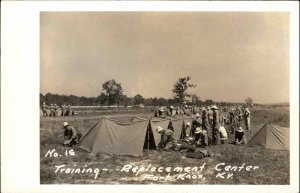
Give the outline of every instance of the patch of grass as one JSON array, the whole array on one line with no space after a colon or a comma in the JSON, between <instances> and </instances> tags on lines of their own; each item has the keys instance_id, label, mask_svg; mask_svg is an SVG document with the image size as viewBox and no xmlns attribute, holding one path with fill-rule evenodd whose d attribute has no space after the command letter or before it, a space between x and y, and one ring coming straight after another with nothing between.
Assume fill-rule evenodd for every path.
<instances>
[{"instance_id":1,"label":"patch of grass","mask_svg":"<svg viewBox=\"0 0 300 193\"><path fill-rule=\"evenodd\" d=\"M47 119L48 118L41 118L40 127L40 142L41 146L40 153L40 176L41 184L289 184L289 152L265 149L260 147L252 147L228 144L215 146L208 148L209 152L221 156L215 156L202 159L193 159L185 157L185 153L179 152L160 152L155 150L145 151L143 157L121 156L106 157L102 155L98 156L94 156L87 152L74 147L76 155L74 156L44 157L47 152L54 149L60 154L64 154L66 150L72 149L60 145L63 141L63 135L62 122L67 121L78 128L84 134L88 132L97 122L100 116L83 115L73 117L59 117ZM195 180L191 179L171 181L164 181L142 180L141 178L146 172L137 175L133 172L126 173L120 171L124 165L129 164L141 167L146 167L150 164L154 167L190 167L201 166L204 162L206 166L202 173L206 180ZM261 127L265 123L272 123L287 127L289 126L289 111L285 109L275 108L270 108L266 109L252 109L251 131L245 134L249 141ZM234 172L233 179L224 179L216 178L217 172L214 167L221 162L233 166L241 166L244 162L246 165L259 166L257 170L250 172L243 170L239 172ZM63 163L68 167L75 167L100 168L99 175L95 180L93 174L75 174L55 173L56 166L62 165ZM152 174L163 176L169 174L165 171L161 173L154 173ZM229 142L234 141L234 136L230 134ZM123 121L130 118L121 116L119 119ZM151 114L146 114L140 113L139 116L148 116ZM101 169L108 169L104 171Z\"/></svg>"}]
</instances>

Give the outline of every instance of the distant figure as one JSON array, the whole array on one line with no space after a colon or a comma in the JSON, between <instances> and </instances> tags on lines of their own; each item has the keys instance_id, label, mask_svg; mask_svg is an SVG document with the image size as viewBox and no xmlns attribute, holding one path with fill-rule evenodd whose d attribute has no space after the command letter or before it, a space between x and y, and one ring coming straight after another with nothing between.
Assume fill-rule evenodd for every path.
<instances>
[{"instance_id":1,"label":"distant figure","mask_svg":"<svg viewBox=\"0 0 300 193\"><path fill-rule=\"evenodd\" d=\"M43 102L42 109L43 115L44 117L48 116L47 111L48 107L45 102Z\"/></svg>"},{"instance_id":2,"label":"distant figure","mask_svg":"<svg viewBox=\"0 0 300 193\"><path fill-rule=\"evenodd\" d=\"M174 116L176 113L176 111L174 107L172 106L171 105L169 109L170 113L170 116Z\"/></svg>"},{"instance_id":3,"label":"distant figure","mask_svg":"<svg viewBox=\"0 0 300 193\"><path fill-rule=\"evenodd\" d=\"M73 147L77 144L78 144L81 137L81 133L74 127L70 125L66 122L63 123L64 133L64 139L67 141L64 141L63 145L66 146Z\"/></svg>"},{"instance_id":4,"label":"distant figure","mask_svg":"<svg viewBox=\"0 0 300 193\"><path fill-rule=\"evenodd\" d=\"M207 108L208 112L207 110L208 115L208 119L211 127L213 126L213 112L210 107Z\"/></svg>"},{"instance_id":5,"label":"distant figure","mask_svg":"<svg viewBox=\"0 0 300 193\"><path fill-rule=\"evenodd\" d=\"M66 108L64 104L62 104L61 109L62 109L61 116L66 116Z\"/></svg>"},{"instance_id":6,"label":"distant figure","mask_svg":"<svg viewBox=\"0 0 300 193\"><path fill-rule=\"evenodd\" d=\"M66 109L66 112L67 116L72 116L72 110L71 105L68 105Z\"/></svg>"},{"instance_id":7,"label":"distant figure","mask_svg":"<svg viewBox=\"0 0 300 193\"><path fill-rule=\"evenodd\" d=\"M247 130L250 131L250 115L251 113L249 109L247 108L246 107L244 115L245 125Z\"/></svg>"},{"instance_id":8,"label":"distant figure","mask_svg":"<svg viewBox=\"0 0 300 193\"><path fill-rule=\"evenodd\" d=\"M50 107L50 115L51 117L55 116L55 110L53 104L51 104Z\"/></svg>"},{"instance_id":9,"label":"distant figure","mask_svg":"<svg viewBox=\"0 0 300 193\"><path fill-rule=\"evenodd\" d=\"M158 132L161 136L161 140L159 144L158 145L158 149L161 149L167 151L171 150L175 150L177 147L177 141L178 141L175 136L173 131L168 129L163 129L163 128L159 126L156 128L157 134Z\"/></svg>"},{"instance_id":10,"label":"distant figure","mask_svg":"<svg viewBox=\"0 0 300 193\"><path fill-rule=\"evenodd\" d=\"M243 117L242 110L240 107L237 107L237 110L236 110L238 118L238 122L241 122L242 120L242 115Z\"/></svg>"},{"instance_id":11,"label":"distant figure","mask_svg":"<svg viewBox=\"0 0 300 193\"><path fill-rule=\"evenodd\" d=\"M220 143L220 138L219 129L220 125L219 114L218 109L216 105L214 105L210 108L213 110L213 119L212 136L212 144L215 145L219 145Z\"/></svg>"},{"instance_id":12,"label":"distant figure","mask_svg":"<svg viewBox=\"0 0 300 193\"><path fill-rule=\"evenodd\" d=\"M220 126L219 128L220 138L221 144L225 144L227 141L228 137L227 132L224 126Z\"/></svg>"},{"instance_id":13,"label":"distant figure","mask_svg":"<svg viewBox=\"0 0 300 193\"><path fill-rule=\"evenodd\" d=\"M237 127L239 128L235 130L235 140L234 144L236 145L243 144L247 144L247 142L244 129L240 126L241 127Z\"/></svg>"},{"instance_id":14,"label":"distant figure","mask_svg":"<svg viewBox=\"0 0 300 193\"><path fill-rule=\"evenodd\" d=\"M58 109L59 109L57 105L55 103L54 105L54 112L55 116L58 116Z\"/></svg>"},{"instance_id":15,"label":"distant figure","mask_svg":"<svg viewBox=\"0 0 300 193\"><path fill-rule=\"evenodd\" d=\"M229 122L231 125L235 124L236 120L235 119L234 110L235 109L231 108L229 114Z\"/></svg>"},{"instance_id":16,"label":"distant figure","mask_svg":"<svg viewBox=\"0 0 300 193\"><path fill-rule=\"evenodd\" d=\"M191 130L191 126L190 122L187 122L184 127L184 129L182 133L180 138L183 139L190 136L189 135L187 132L189 130Z\"/></svg>"},{"instance_id":17,"label":"distant figure","mask_svg":"<svg viewBox=\"0 0 300 193\"><path fill-rule=\"evenodd\" d=\"M206 131L207 131L208 140L209 139L213 138L212 137L212 130L210 126L209 121L208 113L205 107L203 107L202 110L202 129Z\"/></svg>"},{"instance_id":18,"label":"distant figure","mask_svg":"<svg viewBox=\"0 0 300 193\"><path fill-rule=\"evenodd\" d=\"M183 110L184 115L186 115L190 116L191 112L188 105L185 105L184 109Z\"/></svg>"},{"instance_id":19,"label":"distant figure","mask_svg":"<svg viewBox=\"0 0 300 193\"><path fill-rule=\"evenodd\" d=\"M155 116L156 117L166 118L165 117L165 111L163 107L161 107L156 111Z\"/></svg>"}]
</instances>

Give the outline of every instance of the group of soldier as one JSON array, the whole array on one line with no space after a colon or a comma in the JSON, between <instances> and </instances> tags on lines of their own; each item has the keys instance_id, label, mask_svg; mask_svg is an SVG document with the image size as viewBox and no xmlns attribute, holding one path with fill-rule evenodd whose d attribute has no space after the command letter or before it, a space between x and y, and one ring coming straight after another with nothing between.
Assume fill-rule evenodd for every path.
<instances>
[{"instance_id":1,"label":"group of soldier","mask_svg":"<svg viewBox=\"0 0 300 193\"><path fill-rule=\"evenodd\" d=\"M238 107L229 109L229 115L221 115L220 110L215 104L210 107L201 107L199 111L196 114L191 124L190 122L185 123L185 128L183 132L185 139L189 146L181 142L177 139L172 130L158 126L156 129L157 132L162 135L160 143L158 147L159 149L168 150L176 150L186 148L205 147L213 145L225 144L228 140L228 135L234 133L235 137L234 144L247 144L245 133L245 131L242 126L242 120L245 124L246 130L250 131L250 110L246 107ZM164 113L163 108L160 108L158 115ZM188 116L190 112L186 111L182 111ZM190 130L190 134L185 132Z\"/></svg>"},{"instance_id":2,"label":"group of soldier","mask_svg":"<svg viewBox=\"0 0 300 193\"><path fill-rule=\"evenodd\" d=\"M44 117L48 117L65 116L71 116L73 115L73 111L71 105L64 105L59 106L55 104L53 105L54 104L47 105L44 101L41 107L43 114Z\"/></svg>"}]
</instances>

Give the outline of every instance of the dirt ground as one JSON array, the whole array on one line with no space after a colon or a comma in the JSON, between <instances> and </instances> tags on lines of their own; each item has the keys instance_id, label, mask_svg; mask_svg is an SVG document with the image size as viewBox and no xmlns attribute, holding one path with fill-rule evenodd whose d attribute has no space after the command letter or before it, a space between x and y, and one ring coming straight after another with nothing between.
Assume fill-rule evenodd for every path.
<instances>
[{"instance_id":1,"label":"dirt ground","mask_svg":"<svg viewBox=\"0 0 300 193\"><path fill-rule=\"evenodd\" d=\"M156 150L144 150L143 156L139 157L127 156L115 156L111 157L104 155L98 156L94 156L89 153L78 148L67 148L62 146L63 138L62 122L67 121L78 128L84 136L97 122L103 116L110 116L117 117L121 120L126 119L130 116L136 116L150 117L154 113L150 111L137 111L135 112L111 113L106 115L94 113L76 115L72 117L41 117L40 122L40 183L43 184L257 184L289 184L289 152L247 146L230 144L233 140L233 135L229 136L228 144L212 146L207 148L212 156L201 159L197 159L187 158L185 152L163 152ZM251 109L252 115L251 123L252 131L246 133L248 140L252 138L259 129L266 123L271 123L286 127L289 127L289 108L283 107L275 108L257 108Z\"/></svg>"}]
</instances>

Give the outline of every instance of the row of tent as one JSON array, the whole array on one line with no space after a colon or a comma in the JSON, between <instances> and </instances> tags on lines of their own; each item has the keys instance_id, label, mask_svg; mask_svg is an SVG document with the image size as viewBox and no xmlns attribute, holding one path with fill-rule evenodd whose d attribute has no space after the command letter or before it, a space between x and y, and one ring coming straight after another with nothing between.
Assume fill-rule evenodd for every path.
<instances>
[{"instance_id":1,"label":"row of tent","mask_svg":"<svg viewBox=\"0 0 300 193\"><path fill-rule=\"evenodd\" d=\"M95 155L101 154L116 155L126 155L141 156L143 152L143 149L155 149L159 143L161 139L161 135L155 132L156 127L160 126L164 128L169 128L174 131L175 136L182 139L185 135L183 131L184 126L186 122L192 122L192 117L180 118L165 119L157 118L150 119L152 120L136 117L129 122L122 122L108 118L102 118L83 138L80 143L79 148L83 149ZM185 131L189 133L191 131Z\"/></svg>"},{"instance_id":2,"label":"row of tent","mask_svg":"<svg viewBox=\"0 0 300 193\"><path fill-rule=\"evenodd\" d=\"M152 118L151 120L138 117L135 117L127 122L120 122L120 121L108 118L103 118L93 126L93 128L84 136L78 147L95 155L103 154L114 155L124 155L141 156L144 149L155 149L159 143L162 136L155 131L156 127L160 126L164 128L169 128L174 131L175 136L181 139L185 136L184 126L186 122L192 122L192 117L185 117L168 119ZM289 150L289 128L284 128L274 125L269 125L265 124L260 130L249 142L248 144L253 146L257 145L272 149L285 149ZM188 134L190 131L186 131Z\"/></svg>"}]
</instances>

